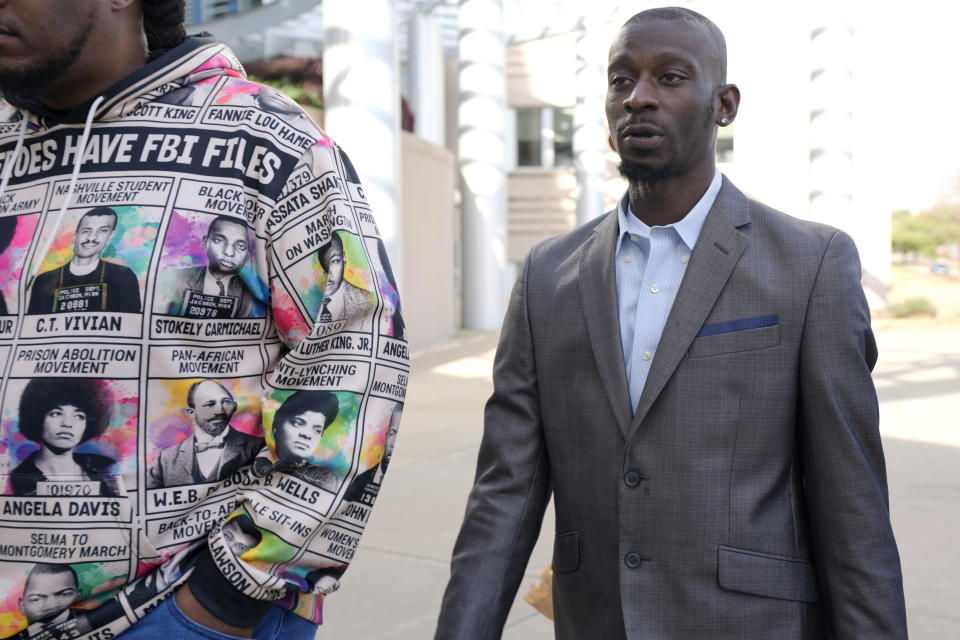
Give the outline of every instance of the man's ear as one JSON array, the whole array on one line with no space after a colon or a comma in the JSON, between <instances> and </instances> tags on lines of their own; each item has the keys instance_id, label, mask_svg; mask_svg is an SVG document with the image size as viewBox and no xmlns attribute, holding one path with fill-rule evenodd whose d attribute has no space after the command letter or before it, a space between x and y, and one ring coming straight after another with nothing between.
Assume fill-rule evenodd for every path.
<instances>
[{"instance_id":1,"label":"man's ear","mask_svg":"<svg viewBox=\"0 0 960 640\"><path fill-rule=\"evenodd\" d=\"M608 145L611 150L616 153L617 151L614 145L612 137L608 135Z\"/></svg>"},{"instance_id":2,"label":"man's ear","mask_svg":"<svg viewBox=\"0 0 960 640\"><path fill-rule=\"evenodd\" d=\"M716 96L719 103L717 110L717 123L721 126L727 126L733 123L737 115L740 99L740 92L738 88L735 84L726 84L717 88L716 92Z\"/></svg>"},{"instance_id":3,"label":"man's ear","mask_svg":"<svg viewBox=\"0 0 960 640\"><path fill-rule=\"evenodd\" d=\"M137 5L139 8L139 4L138 0L111 0L110 4L111 10L116 11L123 11L131 7L131 5Z\"/></svg>"}]
</instances>

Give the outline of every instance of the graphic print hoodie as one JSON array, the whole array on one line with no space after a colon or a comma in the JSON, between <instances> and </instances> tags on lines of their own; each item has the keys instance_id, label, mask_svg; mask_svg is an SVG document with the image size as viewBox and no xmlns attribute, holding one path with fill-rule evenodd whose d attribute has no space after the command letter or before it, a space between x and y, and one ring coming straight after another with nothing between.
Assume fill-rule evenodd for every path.
<instances>
[{"instance_id":1,"label":"graphic print hoodie","mask_svg":"<svg viewBox=\"0 0 960 640\"><path fill-rule=\"evenodd\" d=\"M318 623L323 595L333 591L355 552L388 461L404 400L408 371L407 352L396 287L378 230L349 158L290 100L274 90L248 81L229 49L205 34L184 43L69 113L22 112L0 103L0 505L0 637L111 638L127 628L185 582L211 612L238 625L255 625L274 602Z\"/></svg>"}]
</instances>

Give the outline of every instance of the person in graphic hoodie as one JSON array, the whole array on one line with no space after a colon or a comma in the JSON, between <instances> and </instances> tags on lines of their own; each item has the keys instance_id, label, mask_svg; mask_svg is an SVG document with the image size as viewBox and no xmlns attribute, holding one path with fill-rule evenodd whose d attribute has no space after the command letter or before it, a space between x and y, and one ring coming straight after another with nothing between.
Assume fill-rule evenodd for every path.
<instances>
[{"instance_id":1,"label":"person in graphic hoodie","mask_svg":"<svg viewBox=\"0 0 960 640\"><path fill-rule=\"evenodd\" d=\"M379 465L402 410L409 367L402 337L389 329L404 324L376 225L346 154L287 97L249 81L230 50L209 34L185 35L183 0L32 0L0 3L0 196L6 205L1 224L29 231L0 266L1 281L16 283L14 329L0 337L0 469L6 476L0 494L0 544L11 551L0 558L0 637L88 638L281 637L290 640L313 638L322 619L323 597L337 590L363 533L367 510L354 508L350 488L362 473ZM184 450L199 464L226 457L227 439L198 439L182 399L203 380L216 380L230 404L229 430L255 446L244 447L244 459L174 483L154 481L170 452ZM90 211L106 213L96 256L108 246L106 263L126 269L123 287L111 284L105 304L102 282L70 281L70 298L92 304L26 309L48 283L51 265L66 265L74 257L76 229L92 225ZM242 253L191 294L197 314L172 308L165 277L209 271L212 230L238 229ZM70 575L69 619L37 615L17 604L37 597L40 564L49 575ZM321 322L327 282L369 293L369 305L344 305L337 322ZM336 271L319 251L335 238L340 262ZM110 410L90 411L90 398L110 399ZM232 283L243 281L243 301L230 300ZM306 417L318 423L301 434L295 422ZM222 271L231 277L221 293L214 280ZM284 414L301 398L311 402L290 416ZM42 408L34 390L47 379ZM191 405L191 412L217 413L218 409Z\"/></svg>"}]
</instances>

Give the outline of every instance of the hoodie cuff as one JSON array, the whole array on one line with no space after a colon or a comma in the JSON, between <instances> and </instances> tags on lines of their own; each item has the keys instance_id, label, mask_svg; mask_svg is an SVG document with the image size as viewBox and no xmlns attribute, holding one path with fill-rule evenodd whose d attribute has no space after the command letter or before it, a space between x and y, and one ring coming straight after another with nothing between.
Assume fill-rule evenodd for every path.
<instances>
[{"instance_id":1,"label":"hoodie cuff","mask_svg":"<svg viewBox=\"0 0 960 640\"><path fill-rule=\"evenodd\" d=\"M254 599L236 590L222 574L214 562L208 548L203 548L188 582L190 590L199 602L213 615L224 622L241 627L256 627L269 612L272 602Z\"/></svg>"}]
</instances>

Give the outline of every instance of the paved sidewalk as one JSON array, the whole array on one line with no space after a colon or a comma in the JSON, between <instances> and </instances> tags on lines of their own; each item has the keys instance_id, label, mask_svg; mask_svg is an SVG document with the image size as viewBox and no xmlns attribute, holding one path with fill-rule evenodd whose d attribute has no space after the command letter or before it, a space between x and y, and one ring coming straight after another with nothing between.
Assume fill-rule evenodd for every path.
<instances>
[{"instance_id":1,"label":"paved sidewalk","mask_svg":"<svg viewBox=\"0 0 960 640\"><path fill-rule=\"evenodd\" d=\"M431 638L449 570L449 560L472 481L482 429L482 409L491 388L490 373L497 334L464 334L443 346L415 355L403 421L390 470L359 550L339 592L329 598L318 639L357 640L419 640ZM883 329L877 333L882 355L876 371L891 490L892 515L903 561L910 633L912 640L940 640L958 636L960 611L955 603L960 581L960 475L960 327L924 329ZM547 512L540 538L527 569L527 577L508 619L504 640L552 640L552 624L521 599L550 560L553 526L552 505Z\"/></svg>"}]
</instances>

